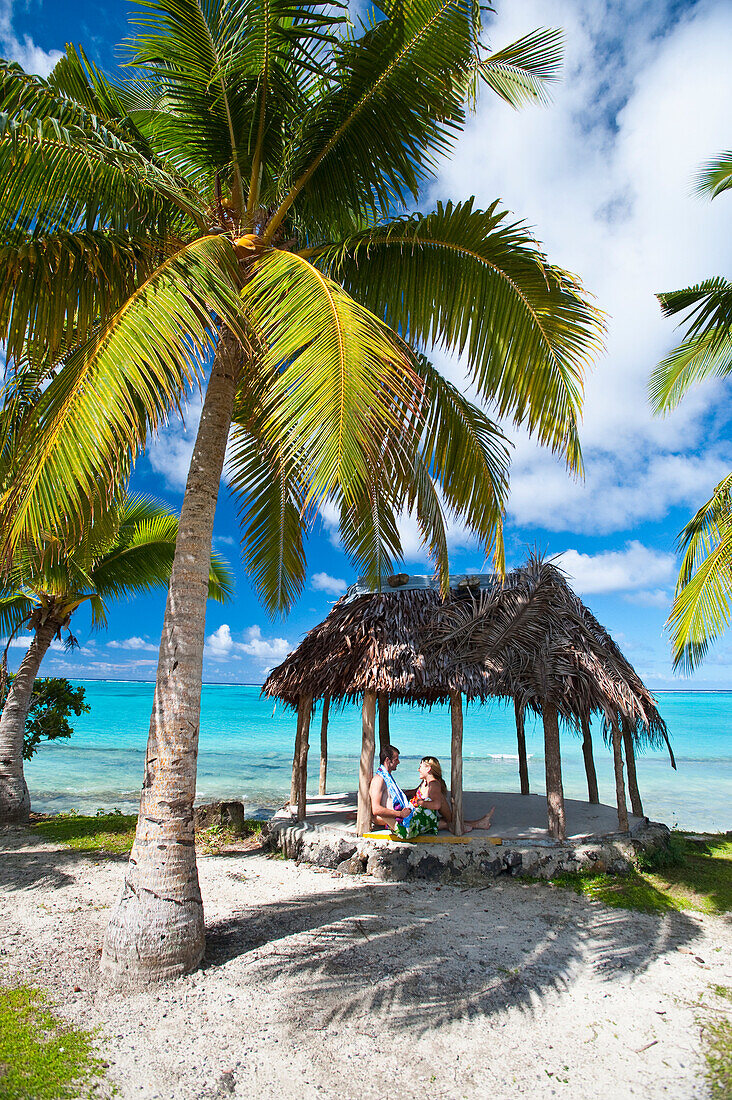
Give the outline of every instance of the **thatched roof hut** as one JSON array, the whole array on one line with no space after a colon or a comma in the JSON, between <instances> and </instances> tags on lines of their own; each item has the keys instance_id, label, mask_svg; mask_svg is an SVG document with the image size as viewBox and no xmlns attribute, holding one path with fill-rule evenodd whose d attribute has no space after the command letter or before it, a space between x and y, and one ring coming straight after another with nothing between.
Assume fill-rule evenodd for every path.
<instances>
[{"instance_id":1,"label":"thatched roof hut","mask_svg":"<svg viewBox=\"0 0 732 1100\"><path fill-rule=\"evenodd\" d=\"M337 602L325 620L310 631L298 647L268 677L262 691L299 710L291 804L304 816L307 728L315 699L324 699L324 726L329 703L363 700L363 739L360 782L359 832L371 826L366 796L373 768L375 709L378 700L380 744L388 743L388 709L390 702L427 706L449 701L452 713L452 794L456 829L462 828L462 699L512 698L516 712L521 792L528 795L528 773L522 721L527 708L543 716L549 825L552 835L563 835L564 817L558 723L560 717L582 732L590 801L598 801L590 728L592 715L601 717L604 735L613 746L620 827L627 829L622 751L623 744L633 812L643 814L635 775L634 742L668 743L667 731L654 699L614 641L569 586L563 572L549 562L532 556L526 565L502 578L495 575L455 576L445 597L433 579L402 574L386 579L379 592L358 582Z\"/></svg>"}]
</instances>

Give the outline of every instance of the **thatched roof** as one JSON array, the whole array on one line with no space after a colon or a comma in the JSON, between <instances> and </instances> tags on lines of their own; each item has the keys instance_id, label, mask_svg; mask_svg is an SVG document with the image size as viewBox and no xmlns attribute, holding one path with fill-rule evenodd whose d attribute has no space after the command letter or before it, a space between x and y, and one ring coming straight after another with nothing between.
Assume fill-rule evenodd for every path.
<instances>
[{"instance_id":1,"label":"thatched roof","mask_svg":"<svg viewBox=\"0 0 732 1100\"><path fill-rule=\"evenodd\" d=\"M468 699L517 698L523 707L538 711L550 700L564 718L577 724L595 712L607 723L622 719L644 740L668 743L664 724L650 692L604 628L570 588L562 572L552 564L532 556L525 566L502 578L492 575L452 578L449 594L444 598L429 578L390 578L398 587L375 592L356 586L337 602L329 614L267 678L262 692L295 707L302 696L330 697L333 702L356 701L367 691L386 694L391 702L427 705L447 701L456 690Z\"/></svg>"}]
</instances>

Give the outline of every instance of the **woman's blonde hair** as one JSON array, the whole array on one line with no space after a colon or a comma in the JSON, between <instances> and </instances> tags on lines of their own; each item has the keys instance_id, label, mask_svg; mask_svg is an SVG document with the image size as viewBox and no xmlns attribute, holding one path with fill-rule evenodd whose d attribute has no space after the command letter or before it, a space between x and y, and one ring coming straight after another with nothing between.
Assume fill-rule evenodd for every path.
<instances>
[{"instance_id":1,"label":"woman's blonde hair","mask_svg":"<svg viewBox=\"0 0 732 1100\"><path fill-rule=\"evenodd\" d=\"M432 756L426 756L422 758L421 763L425 763L429 766L432 776L440 783L444 797L449 798L446 784L443 778L441 765L438 759Z\"/></svg>"}]
</instances>

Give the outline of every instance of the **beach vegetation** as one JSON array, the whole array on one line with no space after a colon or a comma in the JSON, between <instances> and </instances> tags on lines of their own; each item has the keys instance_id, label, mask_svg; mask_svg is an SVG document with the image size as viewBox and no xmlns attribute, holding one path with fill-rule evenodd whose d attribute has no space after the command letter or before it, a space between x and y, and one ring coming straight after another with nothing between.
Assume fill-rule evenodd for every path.
<instances>
[{"instance_id":1,"label":"beach vegetation","mask_svg":"<svg viewBox=\"0 0 732 1100\"><path fill-rule=\"evenodd\" d=\"M712 642L729 626L732 609L732 575L729 564L732 547L732 473L726 476L679 534L678 545L682 558L674 599L667 625L671 635L674 666L691 673L703 660ZM666 316L681 316L686 327L683 340L656 368L651 377L650 396L655 413L664 414L674 409L690 389L708 379L728 377L732 372L732 282L718 275L686 288L657 295ZM702 167L698 175L697 193L712 198L732 188L732 151L726 151Z\"/></svg>"},{"instance_id":2,"label":"beach vegetation","mask_svg":"<svg viewBox=\"0 0 732 1100\"><path fill-rule=\"evenodd\" d=\"M94 1050L94 1039L91 1033L71 1027L54 1014L43 991L25 986L12 988L0 987L0 1099L5 1100L64 1100L93 1095L95 1083L102 1073L102 1065Z\"/></svg>"},{"instance_id":3,"label":"beach vegetation","mask_svg":"<svg viewBox=\"0 0 732 1100\"><path fill-rule=\"evenodd\" d=\"M69 739L74 732L69 720L72 715L78 717L92 709L85 701L85 690L83 686L74 687L67 679L55 677L36 678L32 689L30 706L26 720L22 754L25 761L30 760L42 742L60 739ZM0 694L0 711L4 705L14 677L10 674L7 678L4 693Z\"/></svg>"},{"instance_id":4,"label":"beach vegetation","mask_svg":"<svg viewBox=\"0 0 732 1100\"><path fill-rule=\"evenodd\" d=\"M54 815L31 825L31 830L47 841L57 842L75 850L110 855L119 855L128 853L132 848L137 820L137 814L124 814L118 811L109 813L100 811L94 816L71 813Z\"/></svg>"},{"instance_id":5,"label":"beach vegetation","mask_svg":"<svg viewBox=\"0 0 732 1100\"><path fill-rule=\"evenodd\" d=\"M655 854L649 858L646 854L626 876L619 876L584 872L559 875L552 880L555 885L563 886L614 908L634 909L647 912L662 912L672 910L693 910L704 913L722 915L732 911L732 836L728 834L708 834L698 841L682 834L673 834L673 847L669 855Z\"/></svg>"},{"instance_id":6,"label":"beach vegetation","mask_svg":"<svg viewBox=\"0 0 732 1100\"><path fill-rule=\"evenodd\" d=\"M73 544L50 536L15 550L0 601L0 631L6 635L5 659L10 642L22 629L30 632L30 643L4 699L0 723L0 824L23 823L29 819L30 799L23 772L26 746L43 737L43 730L55 730L54 737L66 736L61 708L67 713L78 705L78 694L62 688L67 681L37 681L39 667L53 641L64 636L67 649L78 644L70 629L72 619L84 605L90 609L93 630L106 626L108 603L168 585L178 530L178 517L166 506L150 498L123 492L118 500L103 513L89 517L81 539ZM208 595L222 602L230 597L234 580L224 559L212 554L209 570Z\"/></svg>"},{"instance_id":7,"label":"beach vegetation","mask_svg":"<svg viewBox=\"0 0 732 1100\"><path fill-rule=\"evenodd\" d=\"M412 511L443 586L450 579L445 513L463 520L503 568L501 533L510 446L496 418L524 427L578 473L583 468L578 433L585 370L602 344L604 320L575 276L551 264L526 225L498 205L443 202L427 213L408 213L461 132L482 88L514 106L545 101L561 61L561 33L540 29L492 54L483 41L482 7L459 0L391 0L360 19L329 3L274 0L153 0L141 4L127 52L133 75L112 82L76 48L69 48L45 81L8 64L0 69L0 181L3 191L4 278L0 294L0 331L10 362L26 361L43 383L23 429L24 451L0 500L5 554L40 530L74 529L86 509L98 509L153 432L171 416L194 386L205 384L205 396L188 479L163 629L136 845L123 894L106 933L103 966L120 974L168 977L197 967L205 951L203 913L192 839L206 594L216 500L224 463L240 512L243 556L251 582L270 612L287 611L303 591L306 577L305 533L327 507L337 516L344 547L357 568L376 582L402 557L397 516ZM467 401L422 352L462 355L479 403Z\"/></svg>"},{"instance_id":8,"label":"beach vegetation","mask_svg":"<svg viewBox=\"0 0 732 1100\"><path fill-rule=\"evenodd\" d=\"M83 815L74 811L50 816L31 825L31 830L45 840L62 844L75 850L102 855L116 856L128 853L133 845L138 814L124 814L118 808L110 812L100 808L95 815ZM242 830L237 830L230 826L216 825L196 832L196 847L203 854L216 854L247 841L257 841L261 838L264 822L256 819L245 819Z\"/></svg>"}]
</instances>

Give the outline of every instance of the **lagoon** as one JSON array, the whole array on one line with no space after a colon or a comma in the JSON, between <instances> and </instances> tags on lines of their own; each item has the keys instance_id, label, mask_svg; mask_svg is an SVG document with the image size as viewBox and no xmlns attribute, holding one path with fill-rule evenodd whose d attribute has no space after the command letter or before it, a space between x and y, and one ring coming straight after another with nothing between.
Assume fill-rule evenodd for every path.
<instances>
[{"instance_id":1,"label":"lagoon","mask_svg":"<svg viewBox=\"0 0 732 1100\"><path fill-rule=\"evenodd\" d=\"M42 812L76 811L86 813L117 807L129 813L137 809L154 684L145 682L81 680L91 712L75 720L72 741L43 745L25 770L34 810ZM639 783L645 811L650 818L692 829L722 831L732 828L732 692L685 692L656 692L660 711L668 726L678 766L673 772L666 751L646 750L638 759ZM291 711L259 695L259 685L205 685L203 689L197 799L244 798L248 813L270 811L288 798L296 718ZM513 710L497 702L466 707L464 730L464 789L507 791L519 789ZM432 754L449 763L450 725L449 709L438 705L429 710L397 706L391 709L390 737L403 753L399 776L403 785L417 784L417 763L424 754ZM360 746L360 707L350 706L331 712L329 727L329 792L356 789ZM580 739L567 729L562 736L564 788L567 798L587 798ZM544 792L543 734L539 723L527 716L526 735L532 791ZM601 741L598 723L592 727L601 801L612 804L615 797L611 754ZM309 782L317 790L320 710L311 723Z\"/></svg>"}]
</instances>

